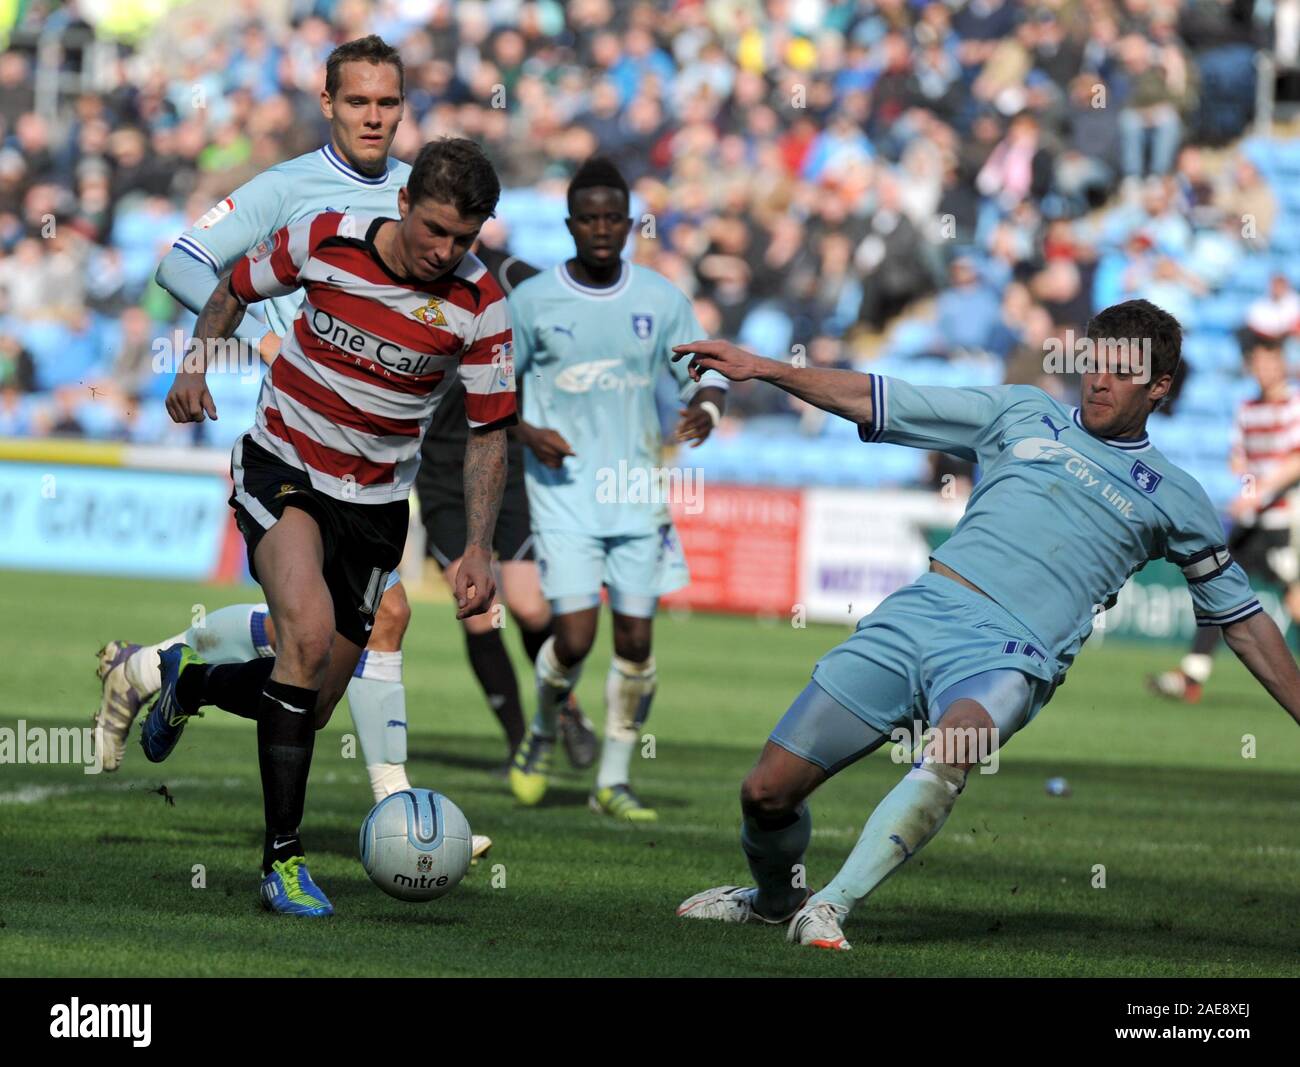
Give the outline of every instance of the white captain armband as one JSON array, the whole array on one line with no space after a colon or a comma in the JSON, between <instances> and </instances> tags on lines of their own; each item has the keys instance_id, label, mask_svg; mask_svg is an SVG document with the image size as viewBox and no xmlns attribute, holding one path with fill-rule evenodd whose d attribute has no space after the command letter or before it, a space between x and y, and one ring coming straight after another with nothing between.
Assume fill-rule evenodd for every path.
<instances>
[{"instance_id":1,"label":"white captain armband","mask_svg":"<svg viewBox=\"0 0 1300 1067\"><path fill-rule=\"evenodd\" d=\"M1232 557L1225 546L1214 546L1177 561L1187 582L1194 583L1204 582L1221 574L1232 564Z\"/></svg>"}]
</instances>

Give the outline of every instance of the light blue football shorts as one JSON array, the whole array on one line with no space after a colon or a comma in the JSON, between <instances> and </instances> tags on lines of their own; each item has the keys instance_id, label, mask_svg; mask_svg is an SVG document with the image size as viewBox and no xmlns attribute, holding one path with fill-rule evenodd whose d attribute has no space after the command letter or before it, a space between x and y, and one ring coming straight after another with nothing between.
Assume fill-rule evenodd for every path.
<instances>
[{"instance_id":1,"label":"light blue football shorts","mask_svg":"<svg viewBox=\"0 0 1300 1067\"><path fill-rule=\"evenodd\" d=\"M689 573L679 537L672 523L666 523L653 533L642 535L602 536L567 530L534 530L534 551L538 564L542 591L555 614L566 614L599 606L602 586L608 588L612 610L618 614L642 618L654 617L658 599L689 584Z\"/></svg>"},{"instance_id":2,"label":"light blue football shorts","mask_svg":"<svg viewBox=\"0 0 1300 1067\"><path fill-rule=\"evenodd\" d=\"M912 584L894 592L859 622L854 634L824 656L815 667L811 680L772 733L772 742L833 772L880 746L896 729L936 725L952 702L964 696L979 701L991 714L1002 742L1033 719L1051 697L1060 668L1040 642L996 602L947 577L929 571Z\"/></svg>"}]
</instances>

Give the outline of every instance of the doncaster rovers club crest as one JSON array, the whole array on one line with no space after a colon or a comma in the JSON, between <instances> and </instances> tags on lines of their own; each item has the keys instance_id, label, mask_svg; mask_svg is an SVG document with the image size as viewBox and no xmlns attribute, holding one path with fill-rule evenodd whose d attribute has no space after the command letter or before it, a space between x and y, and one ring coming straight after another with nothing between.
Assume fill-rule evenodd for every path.
<instances>
[{"instance_id":1,"label":"doncaster rovers club crest","mask_svg":"<svg viewBox=\"0 0 1300 1067\"><path fill-rule=\"evenodd\" d=\"M431 297L427 303L413 310L410 314L428 326L445 326L447 321L441 307L441 300L436 297Z\"/></svg>"}]
</instances>

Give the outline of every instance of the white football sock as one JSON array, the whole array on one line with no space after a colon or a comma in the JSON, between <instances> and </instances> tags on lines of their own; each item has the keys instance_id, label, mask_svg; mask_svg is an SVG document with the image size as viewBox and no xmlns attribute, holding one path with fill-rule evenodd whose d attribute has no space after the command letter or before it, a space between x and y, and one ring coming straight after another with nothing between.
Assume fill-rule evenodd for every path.
<instances>
[{"instance_id":1,"label":"white football sock","mask_svg":"<svg viewBox=\"0 0 1300 1067\"><path fill-rule=\"evenodd\" d=\"M362 656L348 687L348 698L352 717L376 801L396 791L410 788L404 767L407 756L407 718L404 686L402 682L402 651L365 651Z\"/></svg>"},{"instance_id":2,"label":"white football sock","mask_svg":"<svg viewBox=\"0 0 1300 1067\"><path fill-rule=\"evenodd\" d=\"M605 732L601 761L596 780L596 789L628 783L631 758L639 737L639 728L646 720L656 687L655 661L653 655L640 664L614 655L606 681L606 709Z\"/></svg>"},{"instance_id":3,"label":"white football sock","mask_svg":"<svg viewBox=\"0 0 1300 1067\"><path fill-rule=\"evenodd\" d=\"M158 657L160 652L178 643L186 643L188 630L165 639L157 644L142 646L127 659L124 666L126 678L130 685L145 697L152 697L161 687L161 675Z\"/></svg>"},{"instance_id":4,"label":"white football sock","mask_svg":"<svg viewBox=\"0 0 1300 1067\"><path fill-rule=\"evenodd\" d=\"M410 789L411 786L407 777L404 764L379 763L366 765L372 791L375 803L394 793Z\"/></svg>"},{"instance_id":5,"label":"white football sock","mask_svg":"<svg viewBox=\"0 0 1300 1067\"><path fill-rule=\"evenodd\" d=\"M205 615L202 625L195 625L156 644L143 646L126 661L125 670L128 682L141 693L151 696L162 686L158 657L160 652L178 643L188 644L208 663L238 663L274 653L266 643L264 624L267 608L265 604L239 604L221 608Z\"/></svg>"},{"instance_id":6,"label":"white football sock","mask_svg":"<svg viewBox=\"0 0 1300 1067\"><path fill-rule=\"evenodd\" d=\"M582 661L567 670L560 663L554 654L555 638L552 634L538 651L535 663L537 706L531 729L533 733L549 738L555 738L559 712L566 702L570 693L577 684L582 670Z\"/></svg>"},{"instance_id":7,"label":"white football sock","mask_svg":"<svg viewBox=\"0 0 1300 1067\"><path fill-rule=\"evenodd\" d=\"M856 845L840 870L828 885L811 899L813 903L827 901L851 909L931 840L943 825L965 783L966 771L941 763L927 763L911 770L878 805L870 816Z\"/></svg>"},{"instance_id":8,"label":"white football sock","mask_svg":"<svg viewBox=\"0 0 1300 1067\"><path fill-rule=\"evenodd\" d=\"M207 662L213 664L243 663L259 657L260 653L253 636L253 617L260 612L265 615L265 605L239 604L218 609L206 615L201 625L192 626L186 631L185 642Z\"/></svg>"}]
</instances>

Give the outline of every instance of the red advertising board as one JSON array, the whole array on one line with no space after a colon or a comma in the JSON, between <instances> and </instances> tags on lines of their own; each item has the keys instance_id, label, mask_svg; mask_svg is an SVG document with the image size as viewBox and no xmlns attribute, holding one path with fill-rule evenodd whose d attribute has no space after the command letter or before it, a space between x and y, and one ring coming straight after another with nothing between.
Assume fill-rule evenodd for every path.
<instances>
[{"instance_id":1,"label":"red advertising board","mask_svg":"<svg viewBox=\"0 0 1300 1067\"><path fill-rule=\"evenodd\" d=\"M691 585L663 599L664 607L764 615L788 615L798 600L802 491L708 484L690 509L679 503L672 510L691 573Z\"/></svg>"}]
</instances>

